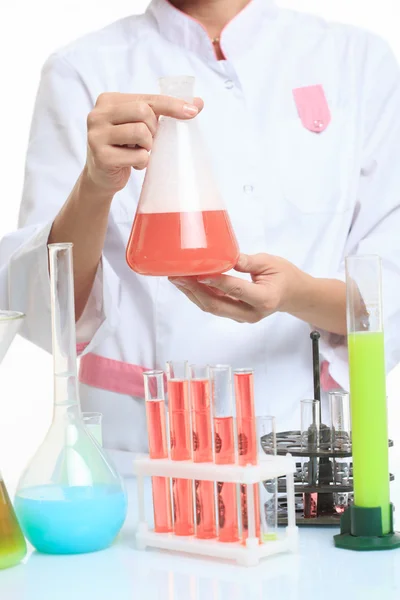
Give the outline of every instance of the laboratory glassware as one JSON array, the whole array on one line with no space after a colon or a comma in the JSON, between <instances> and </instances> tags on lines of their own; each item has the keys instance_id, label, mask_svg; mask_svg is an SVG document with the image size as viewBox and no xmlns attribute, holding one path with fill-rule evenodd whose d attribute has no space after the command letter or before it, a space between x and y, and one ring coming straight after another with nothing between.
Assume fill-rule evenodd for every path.
<instances>
[{"instance_id":1,"label":"laboratory glassware","mask_svg":"<svg viewBox=\"0 0 400 600\"><path fill-rule=\"evenodd\" d=\"M301 447L303 451L310 451L313 453L318 451L320 443L320 435L321 417L320 413L321 405L319 400L315 399L306 399L301 401ZM319 478L319 459L313 456L306 460L302 460L302 480L304 484L311 486L317 486ZM315 492L303 494L304 514L304 518L314 518L317 516L318 494Z\"/></svg>"},{"instance_id":2,"label":"laboratory glassware","mask_svg":"<svg viewBox=\"0 0 400 600\"><path fill-rule=\"evenodd\" d=\"M3 479L0 472L0 570L14 566L20 563L26 555L27 551L26 542L21 530L13 507L11 502ZM0 311L0 363L1 363L10 345L23 322L24 314L12 311Z\"/></svg>"},{"instance_id":3,"label":"laboratory glassware","mask_svg":"<svg viewBox=\"0 0 400 600\"><path fill-rule=\"evenodd\" d=\"M72 257L72 244L49 244L49 252L54 378L54 404L53 421L45 439L20 479L15 499L15 508L25 535L38 551L50 554L74 554L98 551L111 545L122 527L127 513L127 499L121 478L86 428L82 418L79 400L76 358L75 318Z\"/></svg>"},{"instance_id":4,"label":"laboratory glassware","mask_svg":"<svg viewBox=\"0 0 400 600\"><path fill-rule=\"evenodd\" d=\"M141 274L163 276L184 276L220 273L230 270L238 261L239 249L230 219L216 183L206 148L201 137L197 119L182 120L161 116L159 121L126 253L127 262L131 269ZM160 93L177 97L193 102L195 78L182 76L161 78L160 83Z\"/></svg>"},{"instance_id":5,"label":"laboratory glassware","mask_svg":"<svg viewBox=\"0 0 400 600\"><path fill-rule=\"evenodd\" d=\"M387 412L386 407L386 381L382 303L381 262L379 256L348 256L346 260L348 339L350 378L351 412L353 450L353 470L354 504L358 507L369 508L380 507L383 536L390 532L390 503Z\"/></svg>"},{"instance_id":6,"label":"laboratory glassware","mask_svg":"<svg viewBox=\"0 0 400 600\"><path fill-rule=\"evenodd\" d=\"M351 432L350 409L350 401L348 393L339 391L329 392L329 403L331 423L331 449L336 453L351 453ZM333 481L336 486L348 486L350 479L351 458L345 457L335 456L333 460ZM349 492L335 492L333 496L335 510L339 514L343 513L348 506L349 502Z\"/></svg>"},{"instance_id":7,"label":"laboratory glassware","mask_svg":"<svg viewBox=\"0 0 400 600\"><path fill-rule=\"evenodd\" d=\"M189 371L187 361L168 361L167 366L167 380L171 451L171 460L180 461L192 460L191 423L189 392ZM174 532L176 535L183 536L193 535L194 531L193 496L193 482L188 479L173 478L172 482L173 498Z\"/></svg>"},{"instance_id":8,"label":"laboratory glassware","mask_svg":"<svg viewBox=\"0 0 400 600\"><path fill-rule=\"evenodd\" d=\"M151 459L164 459L168 458L168 448L166 418L165 396L164 381L164 372L160 370L144 372L144 379L147 423L149 442L149 454ZM160 533L167 533L173 531L171 503L171 483L169 478L159 477L152 477L153 505L155 532Z\"/></svg>"},{"instance_id":9,"label":"laboratory glassware","mask_svg":"<svg viewBox=\"0 0 400 600\"><path fill-rule=\"evenodd\" d=\"M254 374L252 369L236 369L234 372L234 382L236 402L237 429L238 445L238 461L240 466L255 465L258 461L258 450L256 428L256 422L254 400ZM246 540L248 536L247 502L248 490L245 484L240 484L241 506L242 541ZM256 527L256 537L260 536L259 492L258 485L254 485L252 495L254 499Z\"/></svg>"},{"instance_id":10,"label":"laboratory glassware","mask_svg":"<svg viewBox=\"0 0 400 600\"><path fill-rule=\"evenodd\" d=\"M102 432L102 426L103 414L99 412L82 412L82 418L86 428L96 440L101 447L103 445Z\"/></svg>"},{"instance_id":11,"label":"laboratory glassware","mask_svg":"<svg viewBox=\"0 0 400 600\"><path fill-rule=\"evenodd\" d=\"M192 413L192 427L193 461L198 463L207 462L213 462L213 442L211 412L210 375L208 366L196 365L190 365L190 394ZM196 530L195 536L202 539L208 539L216 537L215 494L214 482L210 481L195 481Z\"/></svg>"},{"instance_id":12,"label":"laboratory glassware","mask_svg":"<svg viewBox=\"0 0 400 600\"><path fill-rule=\"evenodd\" d=\"M215 463L221 465L233 465L237 463L237 457L235 433L234 406L232 388L232 373L230 365L218 365L210 369L214 431ZM238 517L237 484L228 482L217 482L218 526L218 541L223 542L236 542L239 538Z\"/></svg>"},{"instance_id":13,"label":"laboratory glassware","mask_svg":"<svg viewBox=\"0 0 400 600\"><path fill-rule=\"evenodd\" d=\"M277 539L278 525L278 480L275 478L259 483L261 539L262 542L273 541ZM265 460L267 456L276 456L277 452L276 430L275 417L271 416L259 416L256 418L257 428L257 433L259 462Z\"/></svg>"}]
</instances>

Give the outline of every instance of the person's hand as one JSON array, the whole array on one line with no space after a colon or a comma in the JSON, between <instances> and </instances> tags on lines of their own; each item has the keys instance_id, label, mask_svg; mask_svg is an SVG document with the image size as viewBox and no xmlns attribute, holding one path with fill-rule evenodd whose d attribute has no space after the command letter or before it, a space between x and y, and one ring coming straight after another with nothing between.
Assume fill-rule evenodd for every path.
<instances>
[{"instance_id":1,"label":"person's hand","mask_svg":"<svg viewBox=\"0 0 400 600\"><path fill-rule=\"evenodd\" d=\"M303 301L303 295L308 288L311 277L283 258L264 254L258 254L253 256L241 255L235 268L238 272L251 274L252 282L243 279L228 275L200 277L170 278L171 282L202 310L215 315L228 318L241 323L255 323L276 312L290 312L295 311L298 303Z\"/></svg>"},{"instance_id":2,"label":"person's hand","mask_svg":"<svg viewBox=\"0 0 400 600\"><path fill-rule=\"evenodd\" d=\"M162 115L182 119L190 119L196 116L203 107L203 101L197 98L192 105L182 100L172 97L160 95L141 95L114 93L105 93L100 95L94 108L90 113L87 120L88 132L88 147L86 167L84 172L86 180L93 184L100 193L113 195L125 187L131 174L131 168L140 170L147 167L149 156L157 126L158 116Z\"/></svg>"}]
</instances>

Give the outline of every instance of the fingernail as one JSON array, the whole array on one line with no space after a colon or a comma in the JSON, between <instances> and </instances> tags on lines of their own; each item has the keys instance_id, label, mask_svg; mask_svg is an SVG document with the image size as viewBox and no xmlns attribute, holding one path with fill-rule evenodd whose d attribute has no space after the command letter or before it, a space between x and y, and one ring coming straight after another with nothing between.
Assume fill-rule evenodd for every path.
<instances>
[{"instance_id":1,"label":"fingernail","mask_svg":"<svg viewBox=\"0 0 400 600\"><path fill-rule=\"evenodd\" d=\"M212 284L212 280L208 278L198 278L199 283L205 284L206 285L210 285Z\"/></svg>"},{"instance_id":2,"label":"fingernail","mask_svg":"<svg viewBox=\"0 0 400 600\"><path fill-rule=\"evenodd\" d=\"M194 116L198 114L198 108L194 105L188 105L186 103L183 107L183 111L186 116Z\"/></svg>"}]
</instances>

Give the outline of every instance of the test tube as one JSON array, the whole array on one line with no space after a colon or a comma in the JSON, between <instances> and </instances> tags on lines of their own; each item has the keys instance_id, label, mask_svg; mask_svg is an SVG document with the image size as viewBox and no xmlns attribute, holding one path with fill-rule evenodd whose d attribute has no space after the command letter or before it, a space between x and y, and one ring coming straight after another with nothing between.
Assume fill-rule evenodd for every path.
<instances>
[{"instance_id":1,"label":"test tube","mask_svg":"<svg viewBox=\"0 0 400 600\"><path fill-rule=\"evenodd\" d=\"M171 444L171 459L177 461L192 460L191 427L189 392L189 373L187 361L168 361L167 368L169 413ZM172 482L174 519L174 533L179 536L189 536L194 534L193 487L193 481L186 479L174 478Z\"/></svg>"},{"instance_id":2,"label":"test tube","mask_svg":"<svg viewBox=\"0 0 400 600\"><path fill-rule=\"evenodd\" d=\"M214 429L215 463L222 465L236 464L235 430L234 421L234 407L232 389L232 374L231 367L227 365L218 365L210 369ZM223 542L237 542L239 538L238 521L237 487L236 483L223 482L217 482L218 515L218 541Z\"/></svg>"},{"instance_id":3,"label":"test tube","mask_svg":"<svg viewBox=\"0 0 400 600\"><path fill-rule=\"evenodd\" d=\"M272 479L259 483L260 496L261 534L261 541L265 542L277 540L278 524L278 481L276 477ZM277 452L276 429L275 418L272 416L259 416L257 419L257 432L259 459L260 463L268 456L275 456Z\"/></svg>"},{"instance_id":4,"label":"test tube","mask_svg":"<svg viewBox=\"0 0 400 600\"><path fill-rule=\"evenodd\" d=\"M387 411L386 402L386 379L382 306L381 260L378 256L351 256L346 258L347 318L350 383L352 437L354 505L361 508L381 508L382 535L389 534L391 527L389 472Z\"/></svg>"},{"instance_id":5,"label":"test tube","mask_svg":"<svg viewBox=\"0 0 400 600\"><path fill-rule=\"evenodd\" d=\"M87 430L96 440L101 447L103 443L102 436L102 424L103 414L99 412L82 412L82 418L85 426Z\"/></svg>"},{"instance_id":6,"label":"test tube","mask_svg":"<svg viewBox=\"0 0 400 600\"><path fill-rule=\"evenodd\" d=\"M320 425L321 421L320 410L320 401L313 399L306 399L301 401L301 450L307 452L315 452L319 449L320 435ZM319 463L318 458L310 456L308 460L302 460L302 478L303 484L311 486L317 486L319 475L318 471L319 467ZM304 512L304 518L317 518L318 494L314 492L303 494Z\"/></svg>"},{"instance_id":7,"label":"test tube","mask_svg":"<svg viewBox=\"0 0 400 600\"><path fill-rule=\"evenodd\" d=\"M168 458L168 448L167 439L164 376L163 370L149 371L144 373L144 383L146 407L147 424L149 441L149 450L150 458L155 459L164 459ZM170 479L162 477L152 477L153 504L155 532L160 533L170 533L173 529L172 520Z\"/></svg>"},{"instance_id":8,"label":"test tube","mask_svg":"<svg viewBox=\"0 0 400 600\"><path fill-rule=\"evenodd\" d=\"M239 465L244 466L251 464L257 464L258 458L258 454L256 430L256 423L254 401L254 374L252 369L238 369L234 371L234 381L236 401L237 426L239 458ZM244 543L248 536L248 522L247 499L248 492L247 485L241 484L240 489L241 495L242 539ZM257 484L253 484L253 490L254 504L256 531L256 536L260 537L259 489Z\"/></svg>"},{"instance_id":9,"label":"test tube","mask_svg":"<svg viewBox=\"0 0 400 600\"><path fill-rule=\"evenodd\" d=\"M213 442L211 417L210 378L208 366L190 365L190 392L192 411L192 425L193 459L195 463L213 462ZM207 539L216 537L215 495L213 481L195 481L196 529L196 538Z\"/></svg>"},{"instance_id":10,"label":"test tube","mask_svg":"<svg viewBox=\"0 0 400 600\"><path fill-rule=\"evenodd\" d=\"M331 447L334 452L351 453L351 437L350 408L349 393L336 391L329 393L329 401L331 424ZM346 458L334 457L334 462L333 477L335 485L340 486L348 486L350 475L350 457ZM349 493L344 491L334 492L333 498L335 510L339 514L343 513L348 506L349 502Z\"/></svg>"}]
</instances>

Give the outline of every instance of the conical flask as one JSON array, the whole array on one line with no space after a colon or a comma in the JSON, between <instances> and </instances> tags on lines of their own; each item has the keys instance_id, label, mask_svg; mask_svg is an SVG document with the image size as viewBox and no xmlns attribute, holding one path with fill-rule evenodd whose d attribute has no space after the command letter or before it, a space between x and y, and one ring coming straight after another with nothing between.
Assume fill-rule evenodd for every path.
<instances>
[{"instance_id":1,"label":"conical flask","mask_svg":"<svg viewBox=\"0 0 400 600\"><path fill-rule=\"evenodd\" d=\"M235 265L239 256L239 249L231 223L213 175L211 165L196 120L181 120L161 116L159 122L132 229L126 255L129 267L139 274L161 276L188 276L224 273ZM162 94L181 98L189 102L193 101L194 77L170 77L160 79L160 90Z\"/></svg>"},{"instance_id":2,"label":"conical flask","mask_svg":"<svg viewBox=\"0 0 400 600\"><path fill-rule=\"evenodd\" d=\"M106 457L96 440L86 429L80 410L77 379L75 321L72 267L72 244L51 244L49 248L51 291L54 374L54 411L52 424L45 439L23 475L19 484L15 500L15 508L23 530L27 538L38 551L51 554L74 554L97 551L108 547L115 539L125 521L127 510L127 499L121 478Z\"/></svg>"},{"instance_id":3,"label":"conical flask","mask_svg":"<svg viewBox=\"0 0 400 600\"><path fill-rule=\"evenodd\" d=\"M14 566L19 563L26 556L27 549L24 537L20 528L13 508L3 479L0 472L0 570ZM8 311L0 311L0 364L3 359L13 339L22 323L24 315L20 313Z\"/></svg>"}]
</instances>

